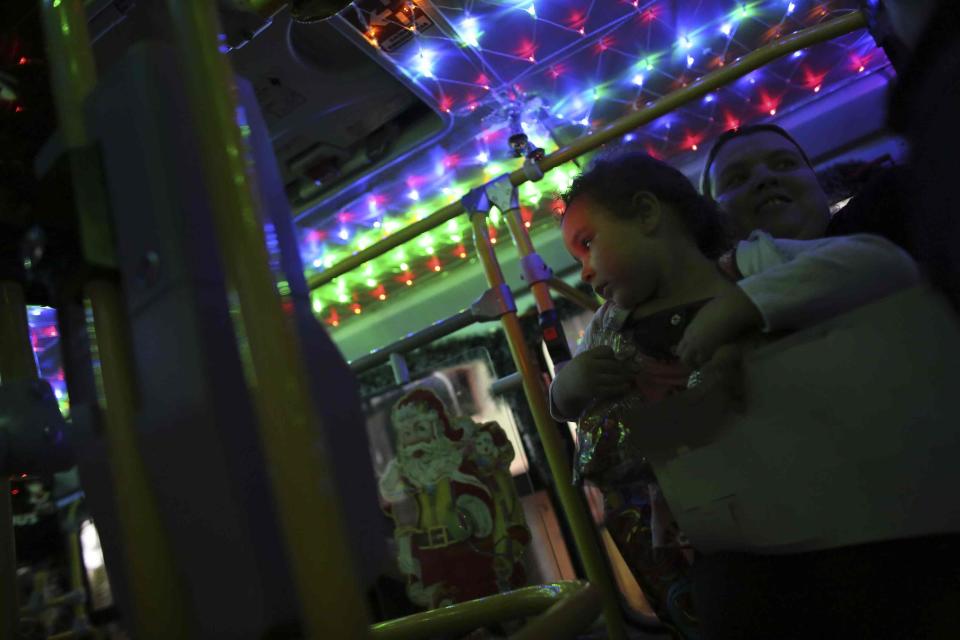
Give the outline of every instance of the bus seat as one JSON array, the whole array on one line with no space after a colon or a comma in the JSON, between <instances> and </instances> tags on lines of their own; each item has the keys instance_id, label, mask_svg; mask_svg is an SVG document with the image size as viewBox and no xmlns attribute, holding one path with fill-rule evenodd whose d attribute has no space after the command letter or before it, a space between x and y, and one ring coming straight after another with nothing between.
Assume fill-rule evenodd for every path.
<instances>
[{"instance_id":1,"label":"bus seat","mask_svg":"<svg viewBox=\"0 0 960 640\"><path fill-rule=\"evenodd\" d=\"M957 400L957 364L960 359L960 325L943 297L924 286L906 290L760 348L745 358L747 408L740 414L729 412L718 422L719 392L658 438L649 454L658 478L682 529L700 551L738 550L768 553L796 552L960 530L960 510L952 494L960 484L960 405Z\"/></svg>"}]
</instances>

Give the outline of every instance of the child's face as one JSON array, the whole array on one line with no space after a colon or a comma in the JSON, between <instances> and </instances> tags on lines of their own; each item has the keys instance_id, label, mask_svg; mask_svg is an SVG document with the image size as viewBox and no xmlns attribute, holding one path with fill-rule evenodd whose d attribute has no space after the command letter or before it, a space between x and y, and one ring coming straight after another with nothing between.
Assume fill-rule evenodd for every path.
<instances>
[{"instance_id":1,"label":"child's face","mask_svg":"<svg viewBox=\"0 0 960 640\"><path fill-rule=\"evenodd\" d=\"M829 221L829 204L813 170L809 167L795 146L782 136L770 131L761 131L730 140L722 147L710 168L712 194L720 209L732 217L739 235L746 236L756 228L781 238L812 239L822 236Z\"/></svg>"},{"instance_id":2,"label":"child's face","mask_svg":"<svg viewBox=\"0 0 960 640\"><path fill-rule=\"evenodd\" d=\"M607 300L611 300L622 308L631 309L652 297L656 290L659 271L656 267L656 261L652 259L650 243L635 219L617 217L609 210L586 197L579 197L567 206L562 223L562 232L565 245L571 254L581 265L581 279L592 286L598 295Z\"/></svg>"}]
</instances>

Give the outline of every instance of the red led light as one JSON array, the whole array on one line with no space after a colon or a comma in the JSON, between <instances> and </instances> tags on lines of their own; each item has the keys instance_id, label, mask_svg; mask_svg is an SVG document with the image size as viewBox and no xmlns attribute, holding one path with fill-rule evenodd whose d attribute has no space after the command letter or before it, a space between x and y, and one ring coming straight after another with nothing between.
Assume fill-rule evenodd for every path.
<instances>
[{"instance_id":1,"label":"red led light","mask_svg":"<svg viewBox=\"0 0 960 640\"><path fill-rule=\"evenodd\" d=\"M615 41L612 36L608 35L603 37L599 40L595 46L595 52L598 54L604 52L611 47L612 47Z\"/></svg>"},{"instance_id":2,"label":"red led light","mask_svg":"<svg viewBox=\"0 0 960 640\"><path fill-rule=\"evenodd\" d=\"M766 43L778 38L782 35L783 31L783 24L775 24L764 32L761 39L764 43Z\"/></svg>"},{"instance_id":3,"label":"red led light","mask_svg":"<svg viewBox=\"0 0 960 640\"><path fill-rule=\"evenodd\" d=\"M772 115L775 115L781 99L780 97L771 96L761 89L760 94L760 109Z\"/></svg>"},{"instance_id":4,"label":"red led light","mask_svg":"<svg viewBox=\"0 0 960 640\"><path fill-rule=\"evenodd\" d=\"M704 135L690 132L686 132L685 136L681 144L683 148L695 151L698 149L698 144L704 139Z\"/></svg>"},{"instance_id":5,"label":"red led light","mask_svg":"<svg viewBox=\"0 0 960 640\"><path fill-rule=\"evenodd\" d=\"M738 129L741 125L741 121L737 118L730 112L725 112L724 116L725 120L725 124L726 130Z\"/></svg>"},{"instance_id":6,"label":"red led light","mask_svg":"<svg viewBox=\"0 0 960 640\"><path fill-rule=\"evenodd\" d=\"M813 72L809 67L805 67L802 69L803 73L803 83L805 87L816 90L816 87L821 86L827 72L817 73Z\"/></svg>"},{"instance_id":7,"label":"red led light","mask_svg":"<svg viewBox=\"0 0 960 640\"><path fill-rule=\"evenodd\" d=\"M535 62L536 46L534 42L527 40L523 40L516 51L517 55L532 62Z\"/></svg>"},{"instance_id":8,"label":"red led light","mask_svg":"<svg viewBox=\"0 0 960 640\"><path fill-rule=\"evenodd\" d=\"M455 167L460 164L460 156L457 154L447 154L443 160L443 165L446 169L450 169Z\"/></svg>"}]
</instances>

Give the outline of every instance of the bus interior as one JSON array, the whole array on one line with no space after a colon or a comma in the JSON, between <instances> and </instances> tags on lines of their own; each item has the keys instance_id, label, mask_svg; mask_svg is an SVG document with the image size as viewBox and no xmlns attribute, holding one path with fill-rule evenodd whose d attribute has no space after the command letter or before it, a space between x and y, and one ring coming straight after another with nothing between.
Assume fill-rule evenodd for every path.
<instances>
[{"instance_id":1,"label":"bus interior","mask_svg":"<svg viewBox=\"0 0 960 640\"><path fill-rule=\"evenodd\" d=\"M573 353L601 303L563 242L563 194L597 154L638 151L670 164L697 186L712 144L723 132L765 122L786 128L804 151L836 213L881 172L910 161L910 144L887 126L887 104L899 76L868 19L873 2L838 0L15 0L0 7L0 286L0 472L0 638L700 638L680 594L652 593L604 524L604 496L571 474L579 443L577 424L552 417L548 384ZM951 363L960 344L953 317L933 295L908 292L783 339L749 363L751 390L771 398L730 423L753 435L781 413L784 431L826 414L825 424L867 415L860 405L835 410L824 389L842 389L902 355L929 371L911 383L889 372L871 383L876 394L924 393L933 424L949 423ZM649 456L682 526L698 549L765 549L826 535L862 539L805 525L818 517L783 506L803 495L783 474L765 485L745 462L735 481L725 457L755 446L768 466L802 469L807 492L890 472L888 459L831 476L849 442L836 443L836 461L802 438L741 440L711 432L701 441L671 442ZM777 378L783 366L817 379L806 409ZM893 436L888 444L907 472L958 452L955 436L932 457L902 455ZM885 407L871 421L915 420L915 410ZM842 512L858 495L838 489L823 513ZM924 491L955 481L952 468L924 480ZM896 342L908 322L923 323L929 332ZM687 422L714 419L707 400ZM724 524L737 494L737 526Z\"/></svg>"}]
</instances>

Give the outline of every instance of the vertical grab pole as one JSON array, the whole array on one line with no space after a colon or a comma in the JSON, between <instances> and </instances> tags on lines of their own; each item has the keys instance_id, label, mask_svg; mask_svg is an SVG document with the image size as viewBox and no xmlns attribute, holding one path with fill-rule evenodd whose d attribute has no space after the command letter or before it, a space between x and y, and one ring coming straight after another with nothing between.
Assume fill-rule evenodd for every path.
<instances>
[{"instance_id":1,"label":"vertical grab pole","mask_svg":"<svg viewBox=\"0 0 960 640\"><path fill-rule=\"evenodd\" d=\"M115 479L115 496L125 561L134 609L134 623L137 637L153 638L174 637L190 637L191 621L184 590L175 572L175 562L140 454L135 429L136 402L130 341L125 322L124 306L118 286L112 282L92 281L84 289L92 310L95 340L91 340L94 357L101 363L95 372L99 387L102 391L103 433L107 442L111 468Z\"/></svg>"},{"instance_id":2,"label":"vertical grab pole","mask_svg":"<svg viewBox=\"0 0 960 640\"><path fill-rule=\"evenodd\" d=\"M499 191L498 205L505 217L513 240L521 259L522 272L530 287L538 312L538 319L543 339L551 359L556 364L568 361L571 356L568 344L546 281L552 276L552 272L536 251L522 218L517 189L511 185L508 180L502 178L490 185L490 190ZM505 197L504 186L510 186L509 201Z\"/></svg>"},{"instance_id":3,"label":"vertical grab pole","mask_svg":"<svg viewBox=\"0 0 960 640\"><path fill-rule=\"evenodd\" d=\"M367 608L355 572L337 497L332 483L326 452L322 450L319 418L314 411L292 327L283 314L276 286L269 268L262 221L254 191L254 176L244 135L245 119L238 105L232 71L225 55L219 50L217 4L211 1L168 0L178 50L183 66L191 108L200 136L201 160L212 205L214 222L228 284L236 294L238 331L245 340L248 380L259 416L259 427L297 592L306 638L365 638L369 633Z\"/></svg>"},{"instance_id":4,"label":"vertical grab pole","mask_svg":"<svg viewBox=\"0 0 960 640\"><path fill-rule=\"evenodd\" d=\"M38 376L30 340L23 292L19 283L0 281L0 384L15 380L30 379ZM18 597L16 581L16 557L13 526L10 482L5 476L0 481L0 550L0 640L16 640L19 615Z\"/></svg>"},{"instance_id":5,"label":"vertical grab pole","mask_svg":"<svg viewBox=\"0 0 960 640\"><path fill-rule=\"evenodd\" d=\"M96 372L103 392L100 399L104 418L104 436L115 481L114 491L127 577L130 587L136 636L145 638L188 637L189 614L184 599L184 591L175 573L175 565L148 479L140 458L134 426L136 396L133 384L129 339L125 329L123 304L118 286L111 281L90 282L84 289L93 309L95 341L101 365ZM83 0L41 0L46 43L59 124L68 152L90 144L83 116L83 104L95 85L95 71ZM78 202L89 202L89 198L102 198L99 185L77 183L73 188L88 197L78 198ZM82 222L84 213L81 209L78 214Z\"/></svg>"},{"instance_id":6,"label":"vertical grab pole","mask_svg":"<svg viewBox=\"0 0 960 640\"><path fill-rule=\"evenodd\" d=\"M571 470L555 423L549 413L545 391L538 367L524 340L520 323L515 311L510 311L500 318L515 363L523 381L523 386L548 462L562 508L569 524L589 581L599 590L603 601L603 611L609 639L621 640L627 637L615 584L599 544L591 519L572 481ZM490 287L499 287L506 282L490 241L485 212L469 208L476 249Z\"/></svg>"}]
</instances>

